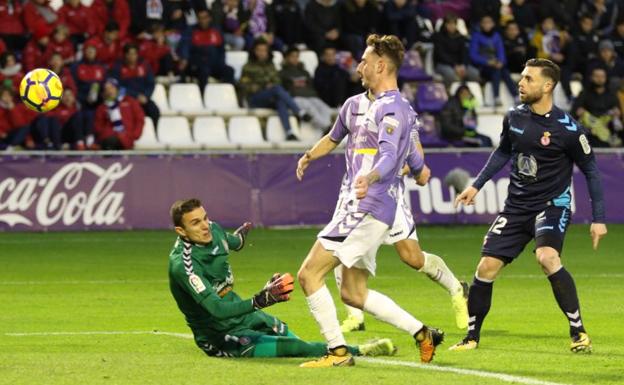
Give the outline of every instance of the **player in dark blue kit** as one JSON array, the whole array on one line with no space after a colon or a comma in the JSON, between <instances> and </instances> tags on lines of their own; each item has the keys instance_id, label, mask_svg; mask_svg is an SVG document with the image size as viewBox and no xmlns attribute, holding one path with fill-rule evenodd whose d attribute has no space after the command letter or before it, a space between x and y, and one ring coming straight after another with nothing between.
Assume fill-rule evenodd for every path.
<instances>
[{"instance_id":1,"label":"player in dark blue kit","mask_svg":"<svg viewBox=\"0 0 624 385\"><path fill-rule=\"evenodd\" d=\"M599 239L607 233L604 214L603 196L599 172L584 129L565 112L553 105L553 91L560 77L560 68L547 59L531 59L525 65L519 85L520 99L523 103L508 112L504 120L500 143L474 182L457 197L455 203L472 204L478 190L512 159L512 167L508 195L504 209L494 221L485 237L481 257L468 297L469 322L468 335L450 350L468 350L477 348L482 324L490 308L494 281L501 269L515 259L522 251L528 242L535 238L535 254L538 262L550 281L556 301L570 324L571 348L572 352L591 352L591 342L582 322L578 297L572 276L561 264L560 256L566 230L570 220L571 180L574 163L585 174L591 199L593 219L590 229L594 250L598 245Z\"/></svg>"}]
</instances>

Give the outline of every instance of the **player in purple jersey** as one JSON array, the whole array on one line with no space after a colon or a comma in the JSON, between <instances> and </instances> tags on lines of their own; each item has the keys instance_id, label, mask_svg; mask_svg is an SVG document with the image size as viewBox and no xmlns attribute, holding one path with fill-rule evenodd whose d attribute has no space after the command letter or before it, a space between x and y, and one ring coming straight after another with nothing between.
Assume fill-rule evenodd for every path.
<instances>
[{"instance_id":1,"label":"player in purple jersey","mask_svg":"<svg viewBox=\"0 0 624 385\"><path fill-rule=\"evenodd\" d=\"M467 329L468 318L466 298L468 293L467 284L459 281L440 257L431 253L423 252L420 247L413 216L403 196L404 186L403 179L400 180L399 199L394 222L383 244L394 245L402 261L414 269L425 274L431 279L447 290L451 297L457 328ZM365 92L347 99L332 131L321 139L312 149L302 156L298 163L298 176L302 176L311 160L325 156L336 148L342 135L336 133L344 131L343 123L349 133L347 140L346 162L348 165L353 154L375 151L375 147L365 150L353 140L360 131L367 131L363 115L358 115L358 111L367 111L375 99L371 92ZM418 121L411 127L412 141L414 143L407 156L408 167L402 172L414 174L417 183L423 185L427 183L431 172L425 165L422 148L418 136L420 125ZM332 220L318 236L322 238L344 219L352 191L352 187L347 174L344 175L337 204ZM343 333L365 329L363 310L346 305L348 316L340 325ZM342 265L334 269L337 285L341 287Z\"/></svg>"},{"instance_id":2,"label":"player in purple jersey","mask_svg":"<svg viewBox=\"0 0 624 385\"><path fill-rule=\"evenodd\" d=\"M524 103L510 110L505 117L499 146L493 153L475 181L456 198L455 204L473 204L475 196L487 181L505 166L511 158L512 163L508 196L503 210L489 229L484 240L481 257L469 294L468 305L470 318L467 336L449 349L454 350L469 350L477 348L482 324L490 308L494 281L503 267L513 261L522 251L528 242L535 240L535 254L538 262L550 281L554 296L568 322L572 352L592 352L591 341L583 325L575 283L569 272L562 265L560 256L566 231L570 220L571 184L573 167L575 163L585 175L591 199L593 217L590 232L595 250L601 237L607 233L601 182L594 155L587 138L585 129L553 104L553 91L560 77L560 68L548 59L530 59L526 64L519 83L520 99Z\"/></svg>"},{"instance_id":3,"label":"player in purple jersey","mask_svg":"<svg viewBox=\"0 0 624 385\"><path fill-rule=\"evenodd\" d=\"M377 318L408 332L415 338L420 350L421 362L431 362L437 345L442 342L443 332L428 327L401 308L391 299L380 293L367 288L368 274L375 274L375 261L376 251L387 235L394 221L401 185L400 173L413 143L411 139L411 127L415 125L416 115L407 102L398 91L397 72L403 60L404 48L396 36L370 35L367 40L367 46L357 70L362 78L362 84L375 95L375 101L366 109L357 109L357 115L353 116L344 109L330 136L337 143L349 134L350 145L347 151L347 162L346 183L352 186L341 220L334 221L324 229L305 259L298 273L298 278L311 312L328 344L328 354L318 360L304 363L303 367L353 366L354 360L345 347L346 343L338 322L335 305L324 281L326 275L338 265L343 265L341 295L344 302L354 307L366 310ZM362 119L361 131L349 133L345 119Z\"/></svg>"}]
</instances>

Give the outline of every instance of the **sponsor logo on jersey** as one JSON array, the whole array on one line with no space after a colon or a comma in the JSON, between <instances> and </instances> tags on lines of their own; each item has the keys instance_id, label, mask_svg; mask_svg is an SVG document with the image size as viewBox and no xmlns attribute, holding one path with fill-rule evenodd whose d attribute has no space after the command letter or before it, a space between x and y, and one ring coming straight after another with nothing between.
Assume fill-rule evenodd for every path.
<instances>
[{"instance_id":1,"label":"sponsor logo on jersey","mask_svg":"<svg viewBox=\"0 0 624 385\"><path fill-rule=\"evenodd\" d=\"M510 126L510 130L513 132L518 133L516 134L522 135L524 133L524 129L522 129L512 126Z\"/></svg>"},{"instance_id":2,"label":"sponsor logo on jersey","mask_svg":"<svg viewBox=\"0 0 624 385\"><path fill-rule=\"evenodd\" d=\"M189 277L189 283L196 293L200 293L206 290L206 286L205 286L200 277L195 274L190 274Z\"/></svg>"},{"instance_id":3,"label":"sponsor logo on jersey","mask_svg":"<svg viewBox=\"0 0 624 385\"><path fill-rule=\"evenodd\" d=\"M61 223L66 226L77 224L87 225L110 225L123 223L124 206L123 208L124 193L113 190L115 183L129 174L134 165L116 162L105 168L92 162L73 162L64 166L49 177L26 177L20 178L10 177L0 180L0 223L6 223L12 227L16 225L34 226L33 222L37 222L39 226L46 227Z\"/></svg>"},{"instance_id":4,"label":"sponsor logo on jersey","mask_svg":"<svg viewBox=\"0 0 624 385\"><path fill-rule=\"evenodd\" d=\"M538 168L537 161L532 155L527 155L520 153L518 155L516 165L517 163L518 172L521 176L529 178L536 178Z\"/></svg>"},{"instance_id":5,"label":"sponsor logo on jersey","mask_svg":"<svg viewBox=\"0 0 624 385\"><path fill-rule=\"evenodd\" d=\"M548 146L550 143L550 136L551 136L550 132L546 131L543 134L543 135L540 140L541 144L544 146Z\"/></svg>"},{"instance_id":6,"label":"sponsor logo on jersey","mask_svg":"<svg viewBox=\"0 0 624 385\"><path fill-rule=\"evenodd\" d=\"M591 152L591 147L586 136L583 134L582 133L579 137L579 141L581 145L583 152L587 155L589 155Z\"/></svg>"}]
</instances>

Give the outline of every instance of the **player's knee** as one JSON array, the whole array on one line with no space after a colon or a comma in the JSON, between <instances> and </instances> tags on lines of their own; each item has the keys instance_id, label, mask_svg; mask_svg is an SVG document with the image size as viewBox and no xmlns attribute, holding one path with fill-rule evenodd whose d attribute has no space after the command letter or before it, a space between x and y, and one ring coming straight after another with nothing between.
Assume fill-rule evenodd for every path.
<instances>
[{"instance_id":1,"label":"player's knee","mask_svg":"<svg viewBox=\"0 0 624 385\"><path fill-rule=\"evenodd\" d=\"M501 261L493 258L482 258L477 268L477 276L481 278L490 280L494 280L499 272L503 265Z\"/></svg>"},{"instance_id":2,"label":"player's knee","mask_svg":"<svg viewBox=\"0 0 624 385\"><path fill-rule=\"evenodd\" d=\"M364 299L363 296L356 292L348 290L343 285L340 292L342 301L349 306L361 309L363 306Z\"/></svg>"},{"instance_id":3,"label":"player's knee","mask_svg":"<svg viewBox=\"0 0 624 385\"><path fill-rule=\"evenodd\" d=\"M297 279L299 283L299 284L303 289L305 291L308 285L310 276L308 270L307 270L305 265L302 265L298 271L297 274Z\"/></svg>"},{"instance_id":4,"label":"player's knee","mask_svg":"<svg viewBox=\"0 0 624 385\"><path fill-rule=\"evenodd\" d=\"M558 253L555 249L548 247L543 247L536 250L536 257L537 261L543 268L544 272L549 273L555 272L560 267L561 263L560 258Z\"/></svg>"}]
</instances>

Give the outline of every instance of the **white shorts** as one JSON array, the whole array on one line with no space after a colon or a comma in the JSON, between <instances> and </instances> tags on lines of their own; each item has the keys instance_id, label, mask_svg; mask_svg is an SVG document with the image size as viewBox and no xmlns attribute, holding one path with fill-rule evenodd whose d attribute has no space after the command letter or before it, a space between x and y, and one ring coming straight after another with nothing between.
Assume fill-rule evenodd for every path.
<instances>
[{"instance_id":1,"label":"white shorts","mask_svg":"<svg viewBox=\"0 0 624 385\"><path fill-rule=\"evenodd\" d=\"M329 224L318 234L317 238L325 249L329 251L333 251L335 256L339 259L342 264L348 268L354 267L369 271L374 277L376 269L376 254L379 247L384 239L387 235L389 229L388 225L376 219L367 213L340 211L341 215L335 216Z\"/></svg>"},{"instance_id":2,"label":"white shorts","mask_svg":"<svg viewBox=\"0 0 624 385\"><path fill-rule=\"evenodd\" d=\"M384 240L383 244L392 245L400 241L407 239L411 239L418 241L414 219L409 207L403 197L398 203L394 221L392 227L389 231L388 235Z\"/></svg>"}]
</instances>

